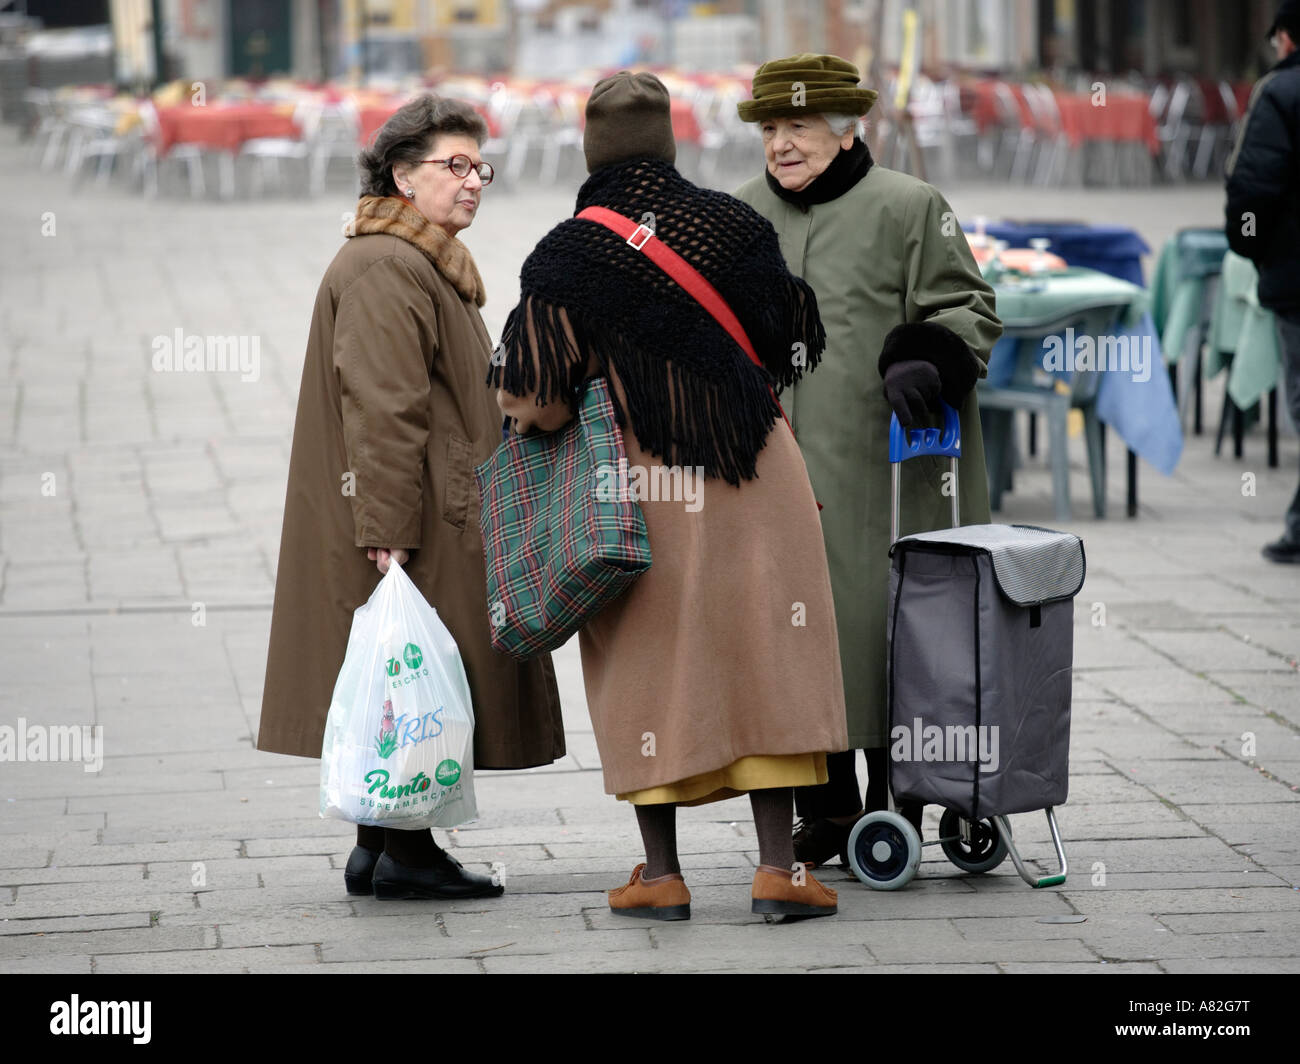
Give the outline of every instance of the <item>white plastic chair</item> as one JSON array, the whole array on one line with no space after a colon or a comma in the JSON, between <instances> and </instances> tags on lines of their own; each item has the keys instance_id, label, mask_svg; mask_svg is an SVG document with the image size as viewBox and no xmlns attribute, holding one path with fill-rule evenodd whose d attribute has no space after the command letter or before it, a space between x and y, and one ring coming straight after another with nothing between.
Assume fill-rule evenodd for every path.
<instances>
[{"instance_id":1,"label":"white plastic chair","mask_svg":"<svg viewBox=\"0 0 1300 1064\"><path fill-rule=\"evenodd\" d=\"M256 195L262 195L265 175L269 169L278 186L281 182L282 173L280 165L282 161L302 162L308 195L314 196L319 194L323 186L323 174L320 166L317 142L322 116L322 108L313 102L303 101L295 107L293 119L301 134L300 138L278 137L254 138L245 142L239 152L239 157L253 160L255 164L252 174L252 187Z\"/></svg>"},{"instance_id":2,"label":"white plastic chair","mask_svg":"<svg viewBox=\"0 0 1300 1064\"><path fill-rule=\"evenodd\" d=\"M144 193L151 197L157 195L159 169L163 162L170 161L185 167L192 197L203 197L206 189L203 168L203 148L199 145L182 143L174 144L164 155L159 152L161 132L157 110L152 100L145 100L140 104L139 109L144 129L145 150L142 159Z\"/></svg>"}]
</instances>

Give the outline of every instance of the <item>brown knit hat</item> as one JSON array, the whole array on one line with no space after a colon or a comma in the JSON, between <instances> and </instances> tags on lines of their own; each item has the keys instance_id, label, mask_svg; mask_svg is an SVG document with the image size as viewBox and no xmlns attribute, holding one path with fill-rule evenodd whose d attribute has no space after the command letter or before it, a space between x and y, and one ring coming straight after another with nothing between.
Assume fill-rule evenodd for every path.
<instances>
[{"instance_id":1,"label":"brown knit hat","mask_svg":"<svg viewBox=\"0 0 1300 1064\"><path fill-rule=\"evenodd\" d=\"M861 116L868 112L878 96L875 91L858 87L860 76L855 64L836 56L804 53L784 59L769 61L758 68L752 82L753 99L738 103L739 118L747 122L759 122L770 118L814 114L838 113Z\"/></svg>"},{"instance_id":2,"label":"brown knit hat","mask_svg":"<svg viewBox=\"0 0 1300 1064\"><path fill-rule=\"evenodd\" d=\"M583 146L589 172L635 157L656 157L675 164L676 151L671 122L669 92L654 74L621 71L595 84L587 103Z\"/></svg>"}]
</instances>

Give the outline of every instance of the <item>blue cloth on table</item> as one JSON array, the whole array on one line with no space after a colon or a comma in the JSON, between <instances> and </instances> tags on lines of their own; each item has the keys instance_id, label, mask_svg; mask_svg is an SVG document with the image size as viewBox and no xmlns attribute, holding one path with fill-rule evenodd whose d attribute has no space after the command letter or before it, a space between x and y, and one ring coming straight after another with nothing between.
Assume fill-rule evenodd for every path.
<instances>
[{"instance_id":1,"label":"blue cloth on table","mask_svg":"<svg viewBox=\"0 0 1300 1064\"><path fill-rule=\"evenodd\" d=\"M1130 332L1113 334L1125 337L1127 350L1150 354L1145 363L1146 380L1137 381L1131 371L1102 371L1096 396L1097 414L1102 422L1113 427L1128 447L1165 475L1172 474L1181 456L1183 439L1175 398L1168 374L1164 370L1161 347L1150 313L1143 315L1137 327ZM1006 387L1011 384L1019 358L1035 358L1045 349L1046 337L1012 336L1001 337L990 353L987 384L993 387ZM1069 380L1070 372L1053 374Z\"/></svg>"},{"instance_id":2,"label":"blue cloth on table","mask_svg":"<svg viewBox=\"0 0 1300 1064\"><path fill-rule=\"evenodd\" d=\"M1134 381L1130 373L1103 373L1097 397L1097 414L1104 423L1114 426L1128 447L1165 475L1170 475L1176 467L1183 449L1183 436L1175 398L1169 376L1165 370L1159 338L1151 315L1146 313L1137 328L1128 334L1130 345L1149 342L1150 358L1147 363L1148 379L1141 382Z\"/></svg>"},{"instance_id":3,"label":"blue cloth on table","mask_svg":"<svg viewBox=\"0 0 1300 1064\"><path fill-rule=\"evenodd\" d=\"M1152 317L1148 312L1128 336L1130 344L1150 342L1149 379L1138 383L1131 373L1103 373L1097 393L1098 417L1117 431L1128 447L1164 474L1172 474L1182 454L1183 440L1173 389L1163 367L1162 351ZM1091 268L1145 288L1141 258L1151 250L1139 234L1129 227L1043 221L1039 222L1010 220L986 224L985 235L1014 247L1028 247L1030 239L1045 238L1051 241L1050 251L1062 257L1069 265ZM990 355L989 385L1007 386L1015 369L1018 336L1000 338ZM1043 338L1029 341L1042 351Z\"/></svg>"},{"instance_id":4,"label":"blue cloth on table","mask_svg":"<svg viewBox=\"0 0 1300 1064\"><path fill-rule=\"evenodd\" d=\"M1009 247L1029 247L1030 239L1045 238L1051 241L1049 251L1060 256L1070 265L1091 268L1144 287L1141 257L1152 250L1135 230L1121 226L1093 226L1074 223L1019 221L1000 221L987 224L984 231L989 238L1007 241ZM973 232L974 226L968 222L963 228Z\"/></svg>"}]
</instances>

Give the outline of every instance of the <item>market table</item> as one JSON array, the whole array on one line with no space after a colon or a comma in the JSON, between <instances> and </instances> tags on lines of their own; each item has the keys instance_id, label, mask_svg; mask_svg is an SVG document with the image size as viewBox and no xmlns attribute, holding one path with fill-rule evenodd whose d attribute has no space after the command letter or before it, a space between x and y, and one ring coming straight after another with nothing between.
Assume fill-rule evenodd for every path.
<instances>
[{"instance_id":1,"label":"market table","mask_svg":"<svg viewBox=\"0 0 1300 1064\"><path fill-rule=\"evenodd\" d=\"M1104 441L1099 426L1113 425L1132 453L1140 454L1162 472L1171 474L1182 452L1182 435L1170 382L1163 371L1159 340L1150 322L1148 293L1138 286L1092 269L1071 267L1063 271L1028 277L1014 273L992 278L1004 333L991 355L980 406L1033 409L1034 402L1046 402L1045 409L1057 417L1055 447L1061 447L1059 408L1042 397L1048 390L1083 408L1089 433L1090 463L1104 463ZM1059 457L1053 462L1057 514L1068 509L1068 470ZM1104 467L1094 468L1094 507L1100 517L1104 514ZM1136 514L1136 486L1130 461L1128 495L1130 517ZM990 451L1009 445L1006 439L991 441ZM994 478L990 490L999 497L1002 483ZM991 469L991 478L1004 475L1005 463L999 458L1000 473Z\"/></svg>"},{"instance_id":2,"label":"market table","mask_svg":"<svg viewBox=\"0 0 1300 1064\"><path fill-rule=\"evenodd\" d=\"M1143 287L1142 256L1151 250L1140 234L1130 227L1101 225L1093 226L1078 221L1041 219L1031 220L1006 219L985 225L985 236L1004 241L1012 248L1028 246L1032 239L1048 239L1051 250L1073 266L1090 268ZM1135 451L1130 446L1127 456L1128 514L1136 516L1137 464ZM1029 448L1031 456L1035 451L1034 420L1031 416ZM1141 328L1154 334L1154 324L1149 321L1139 323ZM970 231L976 227L968 223L965 228Z\"/></svg>"},{"instance_id":3,"label":"market table","mask_svg":"<svg viewBox=\"0 0 1300 1064\"><path fill-rule=\"evenodd\" d=\"M1222 257L1220 280L1209 325L1205 375L1209 379L1230 366L1225 398L1234 404L1234 441L1237 458L1241 456L1241 412L1267 398L1268 414L1268 465L1275 469L1278 463L1276 393L1281 354L1273 313L1259 304L1257 292L1258 273L1252 262L1228 250ZM1222 440L1223 425L1221 421L1215 453Z\"/></svg>"},{"instance_id":4,"label":"market table","mask_svg":"<svg viewBox=\"0 0 1300 1064\"><path fill-rule=\"evenodd\" d=\"M191 144L234 155L249 140L263 138L299 138L299 130L294 121L295 104L242 103L225 105L215 102L201 107L185 104L157 108L159 127L158 153L163 156L176 144Z\"/></svg>"},{"instance_id":5,"label":"market table","mask_svg":"<svg viewBox=\"0 0 1300 1064\"><path fill-rule=\"evenodd\" d=\"M261 103L255 102L225 103L216 101L200 106L185 104L157 107L156 148L160 159L178 145L189 145L217 152L222 195L228 199L234 196L235 156L247 141L264 138L300 139L301 133L294 119L295 107L294 103Z\"/></svg>"},{"instance_id":6,"label":"market table","mask_svg":"<svg viewBox=\"0 0 1300 1064\"><path fill-rule=\"evenodd\" d=\"M1153 318L1161 338L1162 347L1178 392L1179 365L1188 348L1189 336L1193 338L1192 348L1194 355L1191 371L1194 396L1193 432L1199 436L1202 429L1202 378L1200 353L1201 341L1209 322L1209 310L1214 300L1223 256L1227 249L1227 240L1221 227L1190 227L1181 230L1163 246L1151 285Z\"/></svg>"},{"instance_id":7,"label":"market table","mask_svg":"<svg viewBox=\"0 0 1300 1064\"><path fill-rule=\"evenodd\" d=\"M1050 250L1073 266L1091 268L1140 286L1144 284L1141 256L1150 253L1151 249L1137 231L1129 227L1105 225L1094 226L1075 221L1031 220L1002 220L985 224L985 235L1005 242L1012 248L1029 247L1032 239L1044 238L1050 241ZM976 227L968 222L964 227L968 232Z\"/></svg>"}]
</instances>

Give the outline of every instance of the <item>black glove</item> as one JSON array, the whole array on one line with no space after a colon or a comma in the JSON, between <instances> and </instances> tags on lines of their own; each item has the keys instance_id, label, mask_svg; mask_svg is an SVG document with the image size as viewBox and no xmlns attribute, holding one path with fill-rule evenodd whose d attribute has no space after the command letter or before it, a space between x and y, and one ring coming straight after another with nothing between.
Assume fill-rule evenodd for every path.
<instances>
[{"instance_id":1,"label":"black glove","mask_svg":"<svg viewBox=\"0 0 1300 1064\"><path fill-rule=\"evenodd\" d=\"M885 338L877 365L885 384L885 394L904 427L909 427L912 421L920 417L926 405L938 410L935 394L956 409L960 409L966 397L975 386L983 365L963 340L949 329L935 322L902 323L893 328ZM893 369L914 366L916 361L928 363L938 375L932 378L917 369L908 374L890 390L890 374ZM907 391L918 391L922 402L913 402Z\"/></svg>"},{"instance_id":2,"label":"black glove","mask_svg":"<svg viewBox=\"0 0 1300 1064\"><path fill-rule=\"evenodd\" d=\"M939 372L933 363L921 360L908 360L893 363L885 369L883 385L885 397L890 404L903 428L909 428L916 422L925 420L927 410L938 411L942 385Z\"/></svg>"}]
</instances>

